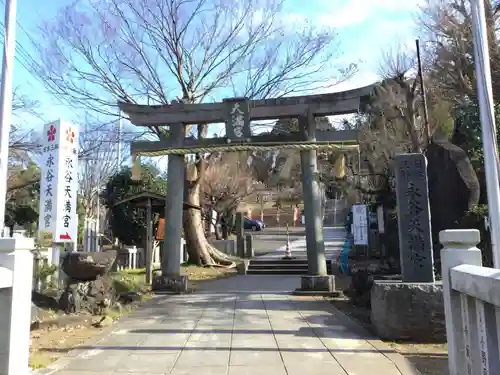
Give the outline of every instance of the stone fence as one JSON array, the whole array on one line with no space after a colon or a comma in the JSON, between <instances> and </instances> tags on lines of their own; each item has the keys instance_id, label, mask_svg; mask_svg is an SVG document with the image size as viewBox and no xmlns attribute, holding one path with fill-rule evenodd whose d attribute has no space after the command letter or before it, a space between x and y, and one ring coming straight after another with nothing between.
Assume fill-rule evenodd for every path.
<instances>
[{"instance_id":1,"label":"stone fence","mask_svg":"<svg viewBox=\"0 0 500 375\"><path fill-rule=\"evenodd\" d=\"M30 334L33 256L31 251L34 247L34 240L30 238L0 238L0 360L0 375L22 375L30 373L29 366L29 356Z\"/></svg>"},{"instance_id":2,"label":"stone fence","mask_svg":"<svg viewBox=\"0 0 500 375\"><path fill-rule=\"evenodd\" d=\"M500 325L500 269L482 267L481 251L476 247L480 240L479 230L447 230L440 232L439 238L443 246L441 253L443 284L443 293L446 322L446 329L450 375L493 375L499 373L500 365L499 355Z\"/></svg>"},{"instance_id":3,"label":"stone fence","mask_svg":"<svg viewBox=\"0 0 500 375\"><path fill-rule=\"evenodd\" d=\"M124 246L123 248L119 249L116 264L116 270L120 270L142 268L146 267L146 257L144 248L138 248L135 246ZM161 252L159 243L155 242L152 248L152 268L160 268L160 252ZM188 258L184 239L181 239L180 256L180 260L181 264L187 261Z\"/></svg>"}]
</instances>

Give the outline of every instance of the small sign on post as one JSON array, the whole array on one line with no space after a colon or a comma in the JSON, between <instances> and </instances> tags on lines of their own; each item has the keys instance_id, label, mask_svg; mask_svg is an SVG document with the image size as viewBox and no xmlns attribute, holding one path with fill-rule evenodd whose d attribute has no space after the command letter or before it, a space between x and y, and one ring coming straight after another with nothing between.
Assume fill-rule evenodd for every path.
<instances>
[{"instance_id":1,"label":"small sign on post","mask_svg":"<svg viewBox=\"0 0 500 375\"><path fill-rule=\"evenodd\" d=\"M50 232L53 242L77 242L77 236L77 187L78 131L75 125L59 120L48 124L44 126L42 156L44 161L41 168L40 197L39 232L44 234L44 239Z\"/></svg>"},{"instance_id":2,"label":"small sign on post","mask_svg":"<svg viewBox=\"0 0 500 375\"><path fill-rule=\"evenodd\" d=\"M367 206L363 204L356 204L352 206L353 220L353 227L354 245L364 246L368 246L368 225L367 210Z\"/></svg>"},{"instance_id":3,"label":"small sign on post","mask_svg":"<svg viewBox=\"0 0 500 375\"><path fill-rule=\"evenodd\" d=\"M245 98L235 98L231 99L223 99L227 106L226 133L228 140L235 141L244 141L251 136L250 123L250 118L249 101Z\"/></svg>"}]
</instances>

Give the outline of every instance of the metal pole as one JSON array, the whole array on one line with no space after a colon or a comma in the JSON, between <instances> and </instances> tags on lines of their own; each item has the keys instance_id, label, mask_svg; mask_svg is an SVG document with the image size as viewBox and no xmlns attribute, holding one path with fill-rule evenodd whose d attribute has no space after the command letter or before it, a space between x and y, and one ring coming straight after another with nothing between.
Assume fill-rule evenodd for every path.
<instances>
[{"instance_id":1,"label":"metal pole","mask_svg":"<svg viewBox=\"0 0 500 375\"><path fill-rule=\"evenodd\" d=\"M336 191L334 198L333 216L333 224L334 228L336 226L337 210L337 193Z\"/></svg>"},{"instance_id":2,"label":"metal pole","mask_svg":"<svg viewBox=\"0 0 500 375\"><path fill-rule=\"evenodd\" d=\"M477 87L484 154L484 164L486 175L486 179L489 217L491 234L491 240L494 264L495 268L500 268L500 205L499 162L496 138L497 139L494 111L489 49L487 35L487 30L485 8L484 0L473 0L471 3L472 27Z\"/></svg>"},{"instance_id":3,"label":"metal pole","mask_svg":"<svg viewBox=\"0 0 500 375\"><path fill-rule=\"evenodd\" d=\"M260 197L260 219L263 223L264 219L264 208L263 195L261 192Z\"/></svg>"},{"instance_id":4,"label":"metal pole","mask_svg":"<svg viewBox=\"0 0 500 375\"><path fill-rule=\"evenodd\" d=\"M418 65L418 73L420 82L421 94L423 104L424 114L424 129L426 137L427 143L430 144L431 142L431 137L429 125L428 109L427 104L426 96L425 85L422 66L420 48L420 44L418 39L415 39L416 45Z\"/></svg>"},{"instance_id":5,"label":"metal pole","mask_svg":"<svg viewBox=\"0 0 500 375\"><path fill-rule=\"evenodd\" d=\"M100 202L99 191L98 189L97 194L98 194L96 200L97 198L97 203L96 222L96 252L99 252L100 250L99 246L100 240Z\"/></svg>"},{"instance_id":6,"label":"metal pole","mask_svg":"<svg viewBox=\"0 0 500 375\"><path fill-rule=\"evenodd\" d=\"M122 113L120 109L119 114L119 121L118 138L117 157L117 166L116 164L117 174L120 170L122 159L121 160L122 151L122 125L123 127L122 120Z\"/></svg>"},{"instance_id":7,"label":"metal pole","mask_svg":"<svg viewBox=\"0 0 500 375\"><path fill-rule=\"evenodd\" d=\"M0 185L0 236L3 236L5 221L5 217L8 169L9 137L11 128L12 106L12 98L13 94L12 90L13 70L15 48L16 30L16 0L6 0L5 11L4 48L3 58L2 79L0 90Z\"/></svg>"},{"instance_id":8,"label":"metal pole","mask_svg":"<svg viewBox=\"0 0 500 375\"><path fill-rule=\"evenodd\" d=\"M146 221L146 226L147 230L146 237L145 261L146 271L146 284L151 284L151 276L152 254L153 237L152 208L151 200L149 197L147 202Z\"/></svg>"}]
</instances>

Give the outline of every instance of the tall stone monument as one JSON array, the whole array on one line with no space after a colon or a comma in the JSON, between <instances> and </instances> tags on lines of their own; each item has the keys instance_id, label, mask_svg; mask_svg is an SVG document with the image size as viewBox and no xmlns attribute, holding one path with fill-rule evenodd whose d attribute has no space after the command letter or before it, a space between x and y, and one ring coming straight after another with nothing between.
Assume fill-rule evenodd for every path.
<instances>
[{"instance_id":1,"label":"tall stone monument","mask_svg":"<svg viewBox=\"0 0 500 375\"><path fill-rule=\"evenodd\" d=\"M397 198L400 256L403 282L435 282L431 228L426 157L421 153L397 155L395 159L396 165L396 194Z\"/></svg>"}]
</instances>

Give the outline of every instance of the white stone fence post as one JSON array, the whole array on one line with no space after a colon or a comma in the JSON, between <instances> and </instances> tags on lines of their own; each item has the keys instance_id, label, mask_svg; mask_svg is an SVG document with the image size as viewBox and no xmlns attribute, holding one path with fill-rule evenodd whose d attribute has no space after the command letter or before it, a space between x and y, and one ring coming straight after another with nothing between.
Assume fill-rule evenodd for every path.
<instances>
[{"instance_id":1,"label":"white stone fence post","mask_svg":"<svg viewBox=\"0 0 500 375\"><path fill-rule=\"evenodd\" d=\"M33 270L33 256L31 252L34 247L34 240L30 238L16 237L18 238L0 238L0 375L26 375L30 374L29 363L30 330L31 320L31 301Z\"/></svg>"},{"instance_id":2,"label":"white stone fence post","mask_svg":"<svg viewBox=\"0 0 500 375\"><path fill-rule=\"evenodd\" d=\"M481 251L476 247L480 240L480 231L473 229L465 230L445 230L440 232L439 238L442 245L441 256L443 284L443 294L445 311L450 375L495 375L500 373L499 347L500 333L500 269L482 267Z\"/></svg>"}]
</instances>

